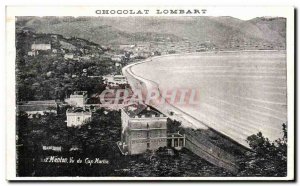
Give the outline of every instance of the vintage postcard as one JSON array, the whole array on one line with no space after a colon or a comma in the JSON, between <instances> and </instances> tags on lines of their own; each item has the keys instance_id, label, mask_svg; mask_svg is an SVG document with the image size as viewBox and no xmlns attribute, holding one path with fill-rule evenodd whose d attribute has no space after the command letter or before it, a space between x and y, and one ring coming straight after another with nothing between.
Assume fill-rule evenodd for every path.
<instances>
[{"instance_id":1,"label":"vintage postcard","mask_svg":"<svg viewBox=\"0 0 300 186\"><path fill-rule=\"evenodd\" d=\"M7 122L7 145L6 154L7 180L202 180L294 180L295 164L294 125L294 9L290 7L120 7L41 7L7 6L6 17Z\"/></svg>"}]
</instances>

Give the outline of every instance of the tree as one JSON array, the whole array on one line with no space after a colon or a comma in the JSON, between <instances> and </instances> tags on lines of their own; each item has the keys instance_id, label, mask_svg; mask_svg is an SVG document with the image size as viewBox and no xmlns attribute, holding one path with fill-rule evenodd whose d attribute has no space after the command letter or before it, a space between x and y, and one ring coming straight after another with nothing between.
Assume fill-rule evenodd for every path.
<instances>
[{"instance_id":1,"label":"tree","mask_svg":"<svg viewBox=\"0 0 300 186\"><path fill-rule=\"evenodd\" d=\"M282 124L283 137L278 139L273 142L271 142L268 138L264 137L262 133L260 132L255 135L252 135L247 138L247 143L248 141L250 148L254 151L246 155L245 159L242 160L241 165L242 170L240 174L242 176L286 176L287 172L287 128L286 124Z\"/></svg>"}]
</instances>

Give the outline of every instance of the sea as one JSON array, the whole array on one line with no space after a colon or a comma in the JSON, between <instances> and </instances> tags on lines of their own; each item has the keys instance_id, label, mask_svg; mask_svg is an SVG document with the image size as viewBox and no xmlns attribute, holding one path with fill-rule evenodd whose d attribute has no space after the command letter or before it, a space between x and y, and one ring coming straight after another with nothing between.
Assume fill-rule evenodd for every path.
<instances>
[{"instance_id":1,"label":"sea","mask_svg":"<svg viewBox=\"0 0 300 186\"><path fill-rule=\"evenodd\" d=\"M196 106L184 105L175 105L175 106L204 123L209 127L221 133L242 144L247 145L247 137L260 132L271 141L283 137L282 124L287 122L287 66L286 51L233 51L231 52L208 52L157 57L134 66L131 69L134 74L152 81L156 82L161 90L183 89L197 89L199 102Z\"/></svg>"}]
</instances>

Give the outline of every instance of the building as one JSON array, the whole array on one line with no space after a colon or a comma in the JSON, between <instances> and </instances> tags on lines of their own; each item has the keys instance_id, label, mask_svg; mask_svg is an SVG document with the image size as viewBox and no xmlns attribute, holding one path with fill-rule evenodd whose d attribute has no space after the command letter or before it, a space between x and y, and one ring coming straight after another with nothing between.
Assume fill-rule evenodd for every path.
<instances>
[{"instance_id":1,"label":"building","mask_svg":"<svg viewBox=\"0 0 300 186\"><path fill-rule=\"evenodd\" d=\"M35 43L31 45L31 50L35 51L40 50L45 50L43 51L47 50L51 50L51 44L35 44Z\"/></svg>"},{"instance_id":2,"label":"building","mask_svg":"<svg viewBox=\"0 0 300 186\"><path fill-rule=\"evenodd\" d=\"M76 108L73 107L72 109L68 109L66 112L67 120L67 127L79 127L83 125L87 122L90 121L91 117L92 117L92 113L89 109L83 108L80 107Z\"/></svg>"},{"instance_id":3,"label":"building","mask_svg":"<svg viewBox=\"0 0 300 186\"><path fill-rule=\"evenodd\" d=\"M91 56L87 55L83 56L81 56L80 59L85 60L90 60L92 56L91 54Z\"/></svg>"},{"instance_id":4,"label":"building","mask_svg":"<svg viewBox=\"0 0 300 186\"><path fill-rule=\"evenodd\" d=\"M69 98L65 99L65 103L66 101L69 105L78 107L82 107L86 104L87 98L87 91L76 91L72 94L71 94Z\"/></svg>"},{"instance_id":5,"label":"building","mask_svg":"<svg viewBox=\"0 0 300 186\"><path fill-rule=\"evenodd\" d=\"M118 88L120 84L121 85L128 85L128 82L125 76L121 75L111 75L107 76L103 76L104 80L104 82L107 86L111 87L115 87Z\"/></svg>"},{"instance_id":6,"label":"building","mask_svg":"<svg viewBox=\"0 0 300 186\"><path fill-rule=\"evenodd\" d=\"M167 117L155 109L151 107L144 105L139 104L139 105L135 104L123 108L121 111L122 127L122 133L121 140L118 145L122 153L131 155L136 154L140 154L145 152L148 150L156 150L160 147L167 147Z\"/></svg>"},{"instance_id":7,"label":"building","mask_svg":"<svg viewBox=\"0 0 300 186\"><path fill-rule=\"evenodd\" d=\"M29 51L28 54L28 56L34 56L38 55L38 51Z\"/></svg>"},{"instance_id":8,"label":"building","mask_svg":"<svg viewBox=\"0 0 300 186\"><path fill-rule=\"evenodd\" d=\"M131 44L121 44L120 46L119 44L119 49L122 50L127 50L132 49L137 45Z\"/></svg>"},{"instance_id":9,"label":"building","mask_svg":"<svg viewBox=\"0 0 300 186\"><path fill-rule=\"evenodd\" d=\"M56 40L58 38L57 35L51 35L51 39L52 38Z\"/></svg>"},{"instance_id":10,"label":"building","mask_svg":"<svg viewBox=\"0 0 300 186\"><path fill-rule=\"evenodd\" d=\"M43 115L46 113L52 113L57 114L58 106L55 100L47 100L43 101L32 101L22 102L18 103L17 107L17 111L27 112L29 118L31 118L35 116Z\"/></svg>"},{"instance_id":11,"label":"building","mask_svg":"<svg viewBox=\"0 0 300 186\"><path fill-rule=\"evenodd\" d=\"M67 59L65 60L69 59L73 59L74 57L74 55L72 53L68 53L64 55L64 59Z\"/></svg>"},{"instance_id":12,"label":"building","mask_svg":"<svg viewBox=\"0 0 300 186\"><path fill-rule=\"evenodd\" d=\"M42 149L45 151L52 151L61 152L62 151L62 147L60 146L44 146L43 144Z\"/></svg>"},{"instance_id":13,"label":"building","mask_svg":"<svg viewBox=\"0 0 300 186\"><path fill-rule=\"evenodd\" d=\"M113 77L113 81L118 84L127 84L127 80L125 76L121 75L114 75Z\"/></svg>"},{"instance_id":14,"label":"building","mask_svg":"<svg viewBox=\"0 0 300 186\"><path fill-rule=\"evenodd\" d=\"M125 57L123 56L118 55L117 57L117 55L112 57L111 56L111 60L115 62L122 62L122 59Z\"/></svg>"},{"instance_id":15,"label":"building","mask_svg":"<svg viewBox=\"0 0 300 186\"><path fill-rule=\"evenodd\" d=\"M185 140L186 139L185 134L181 135L178 131L178 133L169 133L167 136L167 142L169 147L172 147L176 149L176 150L180 150L187 145L184 144L186 143Z\"/></svg>"},{"instance_id":16,"label":"building","mask_svg":"<svg viewBox=\"0 0 300 186\"><path fill-rule=\"evenodd\" d=\"M115 66L117 67L121 66L121 63L117 62L115 62Z\"/></svg>"}]
</instances>

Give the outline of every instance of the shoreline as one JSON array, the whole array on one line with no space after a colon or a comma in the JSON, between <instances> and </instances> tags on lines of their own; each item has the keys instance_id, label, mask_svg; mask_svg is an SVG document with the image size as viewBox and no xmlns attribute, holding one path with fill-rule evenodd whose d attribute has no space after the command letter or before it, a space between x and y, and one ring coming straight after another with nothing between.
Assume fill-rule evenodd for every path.
<instances>
[{"instance_id":1,"label":"shoreline","mask_svg":"<svg viewBox=\"0 0 300 186\"><path fill-rule=\"evenodd\" d=\"M190 56L195 55L208 54L225 53L230 53L247 52L283 52L285 51L286 53L286 50L228 50L224 51L212 51L198 52L184 53L166 54L167 55L154 56L138 61L132 63L127 65L122 68L122 74L124 69L132 66L148 62L152 61L152 59L162 58L166 57L177 56Z\"/></svg>"},{"instance_id":2,"label":"shoreline","mask_svg":"<svg viewBox=\"0 0 300 186\"><path fill-rule=\"evenodd\" d=\"M245 143L240 143L240 142L233 139L225 133L220 132L215 129L208 126L208 125L194 117L189 114L166 101L167 100L163 97L159 87L158 83L152 80L147 79L139 76L133 73L131 68L136 65L148 62L150 62L153 60L166 57L175 56L192 56L194 55L201 56L201 54L227 53L242 52L277 52L286 51L284 50L245 50L241 51L219 51L197 52L190 53L174 54L169 54L160 56L156 56L148 58L147 59L130 64L122 68L123 75L127 78L129 83L134 90L135 88L132 81L137 81L141 84L144 84L144 88L148 89L151 87L157 89L160 94L160 98L165 100L165 108L159 108L159 107L155 105L151 105L170 118L170 119L179 121L181 122L183 127L187 127L195 129L212 129L216 131L226 137L231 141L236 143L246 148L247 149L249 149L249 146L245 145ZM172 110L170 111L176 111L174 115L170 115L168 111ZM177 113L181 113L178 117ZM197 125L193 124L195 123L199 124ZM132 77L127 77L130 76Z\"/></svg>"}]
</instances>

